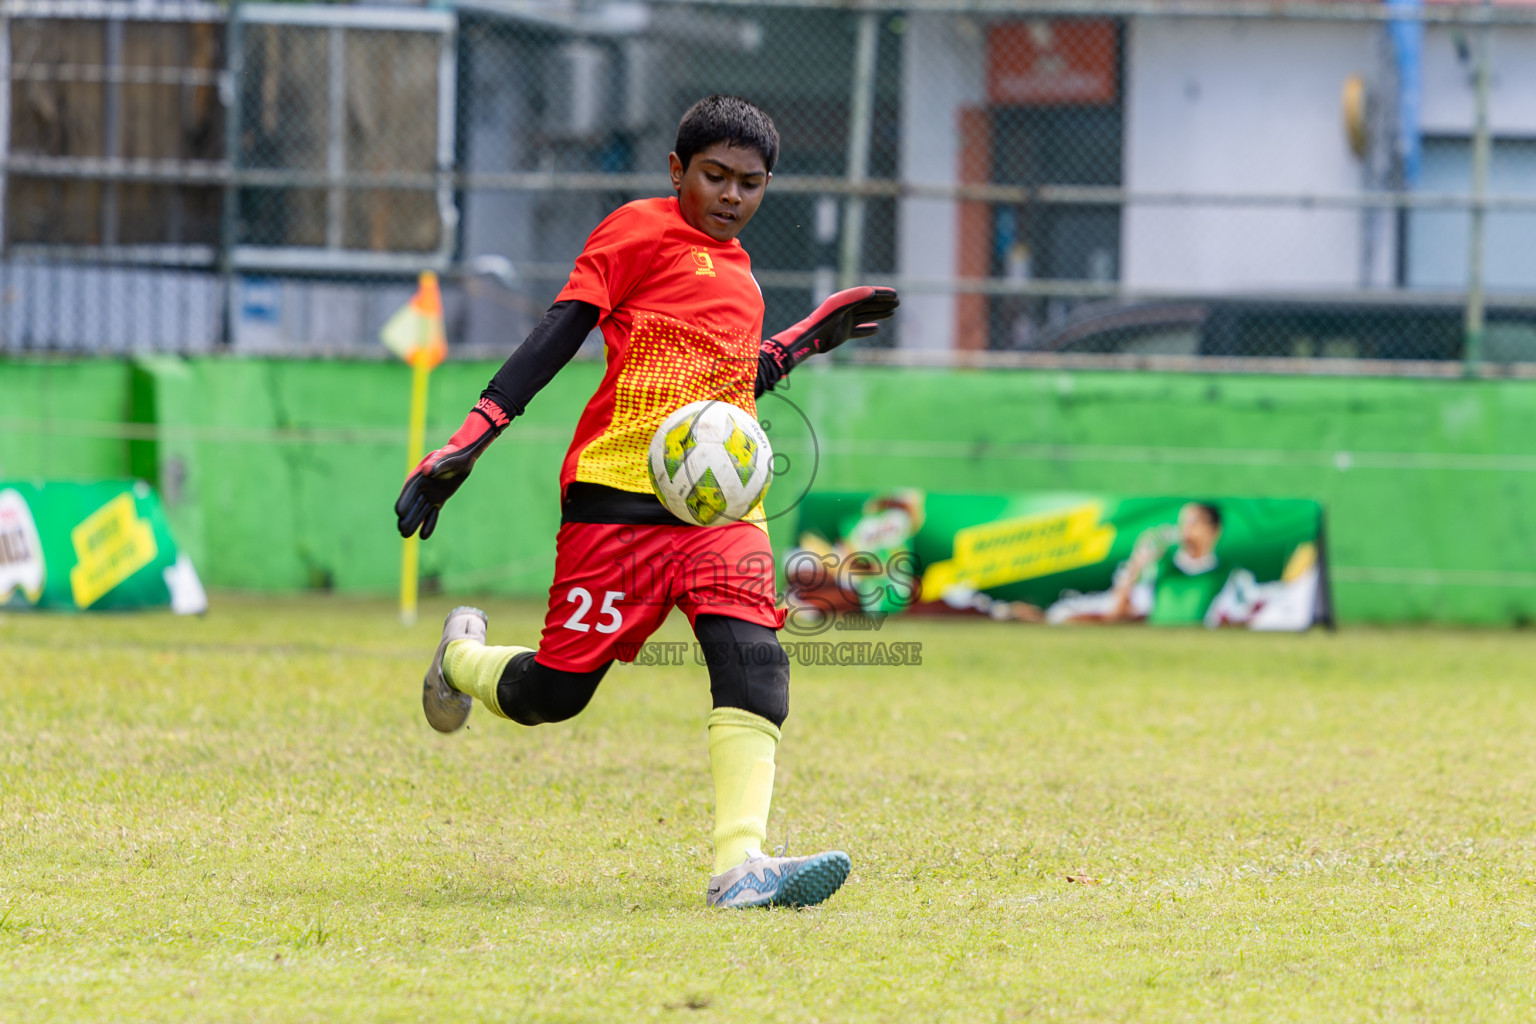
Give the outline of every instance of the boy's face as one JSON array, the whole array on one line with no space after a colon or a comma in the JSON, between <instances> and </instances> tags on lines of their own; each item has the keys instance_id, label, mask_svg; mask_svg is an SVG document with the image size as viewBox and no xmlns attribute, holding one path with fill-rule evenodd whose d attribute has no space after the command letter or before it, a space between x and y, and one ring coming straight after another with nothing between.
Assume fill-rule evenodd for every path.
<instances>
[{"instance_id":1,"label":"boy's face","mask_svg":"<svg viewBox=\"0 0 1536 1024\"><path fill-rule=\"evenodd\" d=\"M1198 558L1203 557L1213 550L1220 536L1220 528L1211 519L1207 511L1195 504L1187 504L1180 509L1179 519L1181 545L1191 556Z\"/></svg>"},{"instance_id":2,"label":"boy's face","mask_svg":"<svg viewBox=\"0 0 1536 1024\"><path fill-rule=\"evenodd\" d=\"M770 176L760 153L753 149L736 147L722 141L696 153L685 170L676 152L669 155L672 183L678 193L681 213L687 223L719 242L727 242L736 237L759 208Z\"/></svg>"}]
</instances>

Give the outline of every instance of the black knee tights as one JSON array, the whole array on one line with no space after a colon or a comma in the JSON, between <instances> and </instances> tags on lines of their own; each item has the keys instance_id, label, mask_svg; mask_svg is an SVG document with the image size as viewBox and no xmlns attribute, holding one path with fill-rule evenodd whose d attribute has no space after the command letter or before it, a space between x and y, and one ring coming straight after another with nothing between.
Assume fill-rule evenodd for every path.
<instances>
[{"instance_id":1,"label":"black knee tights","mask_svg":"<svg viewBox=\"0 0 1536 1024\"><path fill-rule=\"evenodd\" d=\"M709 669L713 706L736 708L750 712L781 726L788 714L789 664L773 629L726 616L700 614L695 619L695 632Z\"/></svg>"},{"instance_id":2,"label":"black knee tights","mask_svg":"<svg viewBox=\"0 0 1536 1024\"><path fill-rule=\"evenodd\" d=\"M761 716L779 727L788 716L789 663L772 629L722 615L698 615L695 621L695 632L709 671L713 706L736 708ZM527 726L558 722L572 718L586 707L612 662L587 672L562 671L537 663L533 651L515 655L504 671L496 692L499 705L508 718Z\"/></svg>"},{"instance_id":3,"label":"black knee tights","mask_svg":"<svg viewBox=\"0 0 1536 1024\"><path fill-rule=\"evenodd\" d=\"M598 685L612 663L608 662L589 672L576 672L554 669L538 663L532 651L515 655L504 671L497 690L497 701L511 720L527 726L564 721L581 712L590 701Z\"/></svg>"}]
</instances>

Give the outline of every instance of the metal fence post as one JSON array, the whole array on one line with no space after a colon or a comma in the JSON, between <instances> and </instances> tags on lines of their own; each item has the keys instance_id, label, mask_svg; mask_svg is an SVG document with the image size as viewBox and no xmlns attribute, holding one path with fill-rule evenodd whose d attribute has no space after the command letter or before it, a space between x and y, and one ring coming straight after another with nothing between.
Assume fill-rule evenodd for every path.
<instances>
[{"instance_id":1,"label":"metal fence post","mask_svg":"<svg viewBox=\"0 0 1536 1024\"><path fill-rule=\"evenodd\" d=\"M1482 360L1485 329L1485 274L1484 259L1488 177L1491 152L1488 106L1491 27L1486 19L1490 9L1490 0L1483 0L1478 12L1484 20L1477 30L1474 78L1474 127L1472 157L1472 200L1470 209L1468 287L1465 321L1464 369L1468 376L1475 375Z\"/></svg>"},{"instance_id":2,"label":"metal fence post","mask_svg":"<svg viewBox=\"0 0 1536 1024\"><path fill-rule=\"evenodd\" d=\"M455 148L459 140L457 79L458 71L457 55L459 43L458 22L442 35L438 60L438 127L435 165L437 176L436 194L441 232L436 269L440 272L447 272L458 253L458 239L461 222L460 201L456 196L453 178L456 167Z\"/></svg>"},{"instance_id":3,"label":"metal fence post","mask_svg":"<svg viewBox=\"0 0 1536 1024\"><path fill-rule=\"evenodd\" d=\"M346 193L338 182L346 172L347 96L346 35L341 25L331 25L327 30L327 106L326 173L331 182L327 191L325 245L327 249L339 250L343 248Z\"/></svg>"},{"instance_id":4,"label":"metal fence post","mask_svg":"<svg viewBox=\"0 0 1536 1024\"><path fill-rule=\"evenodd\" d=\"M123 156L122 103L123 85L118 75L108 75L103 85L103 155L109 163L117 163ZM110 247L119 242L119 184L109 180L103 184L100 217L100 235L103 244ZM104 27L104 57L107 68L121 70L123 63L125 25L122 17L108 17Z\"/></svg>"},{"instance_id":5,"label":"metal fence post","mask_svg":"<svg viewBox=\"0 0 1536 1024\"><path fill-rule=\"evenodd\" d=\"M878 36L877 13L867 11L859 16L855 46L849 121L847 179L851 187L863 186L867 180ZM845 289L853 286L859 274L862 255L865 199L861 193L851 192L844 205L838 287Z\"/></svg>"},{"instance_id":6,"label":"metal fence post","mask_svg":"<svg viewBox=\"0 0 1536 1024\"><path fill-rule=\"evenodd\" d=\"M7 218L9 212L6 202L6 194L8 186L7 165L10 157L11 87L11 56L10 17L6 8L0 8L0 247L6 254L0 265L0 290L8 294L11 286L11 262L8 243L9 237ZM11 328L12 318L8 304L0 318L0 350L12 346Z\"/></svg>"},{"instance_id":7,"label":"metal fence post","mask_svg":"<svg viewBox=\"0 0 1536 1024\"><path fill-rule=\"evenodd\" d=\"M227 69L222 79L221 97L225 103L225 182L223 190L218 247L218 263L223 299L223 342L226 348L232 348L236 340L236 269L234 265L234 255L237 242L239 188L238 175L241 132L240 125L240 82L243 71L243 42L241 28L242 0L232 0L228 9L225 38Z\"/></svg>"}]
</instances>

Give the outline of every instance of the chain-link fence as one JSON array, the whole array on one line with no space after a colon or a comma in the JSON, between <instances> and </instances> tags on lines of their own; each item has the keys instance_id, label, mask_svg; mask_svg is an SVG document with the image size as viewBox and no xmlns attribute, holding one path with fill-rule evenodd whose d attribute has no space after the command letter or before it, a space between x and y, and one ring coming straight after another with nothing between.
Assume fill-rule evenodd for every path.
<instances>
[{"instance_id":1,"label":"chain-link fence","mask_svg":"<svg viewBox=\"0 0 1536 1024\"><path fill-rule=\"evenodd\" d=\"M78 0L10 0L0 11L4 249L0 267L0 350L378 354L377 330L427 268L444 275L451 344L461 353L502 354L518 343L559 289L588 231L620 202L669 191L665 164L681 111L707 92L737 92L765 106L780 127L784 152L762 209L743 235L767 301L769 329L798 319L813 301L849 280L892 283L904 293L899 317L856 357L899 361L1133 362L1184 359L1385 360L1427 371L1536 362L1536 11L1517 5L1165 2L681 3L582 0L473 0L433 7Z\"/></svg>"}]
</instances>

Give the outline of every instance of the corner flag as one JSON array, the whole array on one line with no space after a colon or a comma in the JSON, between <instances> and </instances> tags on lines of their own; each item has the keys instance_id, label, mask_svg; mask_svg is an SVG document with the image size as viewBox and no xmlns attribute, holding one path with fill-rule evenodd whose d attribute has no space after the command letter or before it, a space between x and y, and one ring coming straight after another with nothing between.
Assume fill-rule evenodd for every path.
<instances>
[{"instance_id":1,"label":"corner flag","mask_svg":"<svg viewBox=\"0 0 1536 1024\"><path fill-rule=\"evenodd\" d=\"M423 456L429 377L431 370L441 363L446 355L446 339L440 288L436 274L427 270L421 274L417 291L409 303L391 316L381 330L381 342L412 366L412 387L406 468L407 475L413 471ZM417 612L419 564L419 536L413 535L403 541L401 573L400 609L402 624L414 625Z\"/></svg>"},{"instance_id":2,"label":"corner flag","mask_svg":"<svg viewBox=\"0 0 1536 1024\"><path fill-rule=\"evenodd\" d=\"M417 291L410 301L390 317L381 330L380 338L384 345L413 367L423 364L428 371L440 364L446 356L446 341L440 288L436 274L430 271L421 273Z\"/></svg>"}]
</instances>

